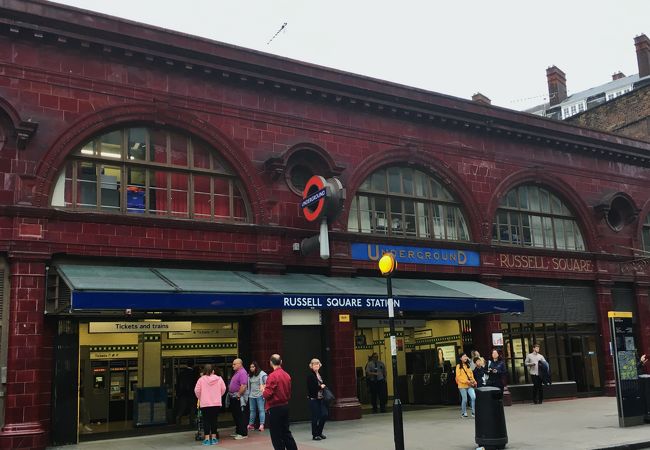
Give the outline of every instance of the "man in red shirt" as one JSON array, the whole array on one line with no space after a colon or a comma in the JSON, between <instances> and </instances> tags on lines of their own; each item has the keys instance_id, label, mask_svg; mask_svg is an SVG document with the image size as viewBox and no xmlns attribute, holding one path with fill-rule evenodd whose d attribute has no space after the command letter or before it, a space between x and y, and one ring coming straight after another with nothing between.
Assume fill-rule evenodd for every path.
<instances>
[{"instance_id":1,"label":"man in red shirt","mask_svg":"<svg viewBox=\"0 0 650 450\"><path fill-rule=\"evenodd\" d=\"M266 384L261 386L263 396L265 400L266 413L269 421L271 438L274 450L297 450L297 446L295 441L289 428L289 410L288 403L291 396L291 377L281 368L282 362L280 355L275 354L270 357L270 364L274 371L268 376Z\"/></svg>"}]
</instances>

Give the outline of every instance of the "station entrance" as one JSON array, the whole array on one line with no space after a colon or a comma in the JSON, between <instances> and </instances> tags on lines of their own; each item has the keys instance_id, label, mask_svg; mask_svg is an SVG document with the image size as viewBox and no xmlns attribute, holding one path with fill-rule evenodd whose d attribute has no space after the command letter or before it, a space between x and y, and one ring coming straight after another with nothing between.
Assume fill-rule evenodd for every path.
<instances>
[{"instance_id":1,"label":"station entrance","mask_svg":"<svg viewBox=\"0 0 650 450\"><path fill-rule=\"evenodd\" d=\"M88 322L79 324L78 432L80 440L90 440L111 434L126 435L142 427L189 426L193 405L183 404L179 375L184 370L186 383L189 374L194 382L198 379L202 365L210 363L227 380L231 374L231 364L238 351L238 324L234 322L199 322L184 323L185 331L172 331L156 333L144 332L119 332L115 333L98 331L115 326L116 322ZM182 415L180 423L177 418Z\"/></svg>"}]
</instances>

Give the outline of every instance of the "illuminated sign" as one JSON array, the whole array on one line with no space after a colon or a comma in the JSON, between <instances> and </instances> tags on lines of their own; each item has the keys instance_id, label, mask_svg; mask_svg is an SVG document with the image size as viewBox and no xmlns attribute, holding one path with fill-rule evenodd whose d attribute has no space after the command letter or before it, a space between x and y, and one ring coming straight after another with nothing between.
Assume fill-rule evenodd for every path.
<instances>
[{"instance_id":1,"label":"illuminated sign","mask_svg":"<svg viewBox=\"0 0 650 450\"><path fill-rule=\"evenodd\" d=\"M443 249L416 247L398 246L381 244L351 243L351 255L353 260L374 261L378 261L384 253L392 253L397 261L401 263L406 263L476 267L480 265L479 253L474 251L451 249Z\"/></svg>"},{"instance_id":2,"label":"illuminated sign","mask_svg":"<svg viewBox=\"0 0 650 450\"><path fill-rule=\"evenodd\" d=\"M593 272L594 268L593 262L590 260L574 258L556 257L510 254L502 253L498 255L498 262L500 267L510 269L519 269L536 270L555 271L572 272L589 273Z\"/></svg>"},{"instance_id":3,"label":"illuminated sign","mask_svg":"<svg viewBox=\"0 0 650 450\"><path fill-rule=\"evenodd\" d=\"M154 332L159 332L182 331L187 332L191 331L191 321L182 322L148 321L150 322L89 322L89 333L131 333Z\"/></svg>"}]
</instances>

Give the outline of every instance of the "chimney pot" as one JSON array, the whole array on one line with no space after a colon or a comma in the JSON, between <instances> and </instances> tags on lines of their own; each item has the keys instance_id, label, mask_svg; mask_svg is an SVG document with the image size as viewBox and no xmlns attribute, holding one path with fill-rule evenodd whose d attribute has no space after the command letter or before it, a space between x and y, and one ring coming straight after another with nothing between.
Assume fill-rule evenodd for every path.
<instances>
[{"instance_id":1,"label":"chimney pot","mask_svg":"<svg viewBox=\"0 0 650 450\"><path fill-rule=\"evenodd\" d=\"M650 40L644 33L634 39L636 50L639 74L639 78L642 78L646 76L650 75Z\"/></svg>"},{"instance_id":2,"label":"chimney pot","mask_svg":"<svg viewBox=\"0 0 650 450\"><path fill-rule=\"evenodd\" d=\"M549 94L549 102L550 106L554 106L562 102L567 98L566 77L565 73L560 69L555 66L550 66L546 71Z\"/></svg>"},{"instance_id":3,"label":"chimney pot","mask_svg":"<svg viewBox=\"0 0 650 450\"><path fill-rule=\"evenodd\" d=\"M617 73L612 74L612 81L613 81L627 77L626 76L626 75L620 71L616 72Z\"/></svg>"},{"instance_id":4,"label":"chimney pot","mask_svg":"<svg viewBox=\"0 0 650 450\"><path fill-rule=\"evenodd\" d=\"M472 101L483 104L490 105L491 105L491 100L486 96L479 92L475 93L472 97Z\"/></svg>"}]
</instances>

